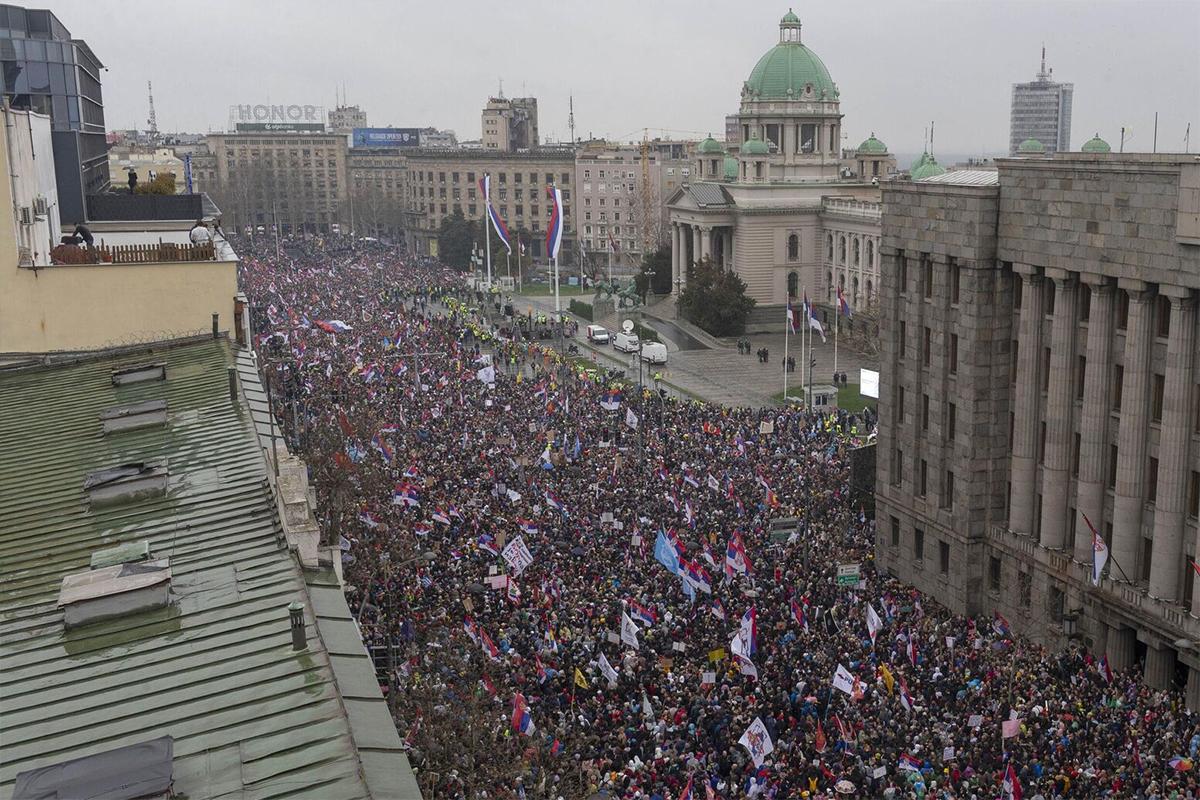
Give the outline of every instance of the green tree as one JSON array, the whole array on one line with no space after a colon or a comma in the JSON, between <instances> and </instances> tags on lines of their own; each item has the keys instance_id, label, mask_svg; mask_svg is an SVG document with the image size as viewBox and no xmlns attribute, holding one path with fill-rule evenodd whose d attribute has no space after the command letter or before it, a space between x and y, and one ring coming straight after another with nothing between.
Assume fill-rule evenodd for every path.
<instances>
[{"instance_id":1,"label":"green tree","mask_svg":"<svg viewBox=\"0 0 1200 800\"><path fill-rule=\"evenodd\" d=\"M176 181L174 173L167 172L157 174L154 180L144 183L138 185L135 191L139 194L172 195L176 194Z\"/></svg>"},{"instance_id":2,"label":"green tree","mask_svg":"<svg viewBox=\"0 0 1200 800\"><path fill-rule=\"evenodd\" d=\"M463 271L471 269L470 260L474 244L479 233L477 223L464 217L460 208L456 207L454 211L442 221L438 234L438 258L444 263Z\"/></svg>"},{"instance_id":3,"label":"green tree","mask_svg":"<svg viewBox=\"0 0 1200 800\"><path fill-rule=\"evenodd\" d=\"M662 245L657 249L647 254L643 258L640 270L635 277L637 292L645 299L648 291L652 291L656 294L669 294L672 290L671 279L671 253L669 245Z\"/></svg>"},{"instance_id":4,"label":"green tree","mask_svg":"<svg viewBox=\"0 0 1200 800\"><path fill-rule=\"evenodd\" d=\"M687 285L680 293L678 308L684 317L714 336L735 336L743 333L747 319L756 301L746 296L746 285L735 272L724 270L706 258L690 270Z\"/></svg>"}]
</instances>

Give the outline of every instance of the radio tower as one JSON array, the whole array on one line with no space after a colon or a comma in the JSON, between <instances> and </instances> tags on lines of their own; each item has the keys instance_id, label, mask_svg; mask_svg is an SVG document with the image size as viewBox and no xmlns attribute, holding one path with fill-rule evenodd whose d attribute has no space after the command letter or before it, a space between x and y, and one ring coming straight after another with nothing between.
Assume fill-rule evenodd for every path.
<instances>
[{"instance_id":1,"label":"radio tower","mask_svg":"<svg viewBox=\"0 0 1200 800\"><path fill-rule=\"evenodd\" d=\"M148 81L149 108L148 121L148 132L153 136L157 135L158 131L152 89L152 83Z\"/></svg>"},{"instance_id":2,"label":"radio tower","mask_svg":"<svg viewBox=\"0 0 1200 800\"><path fill-rule=\"evenodd\" d=\"M570 134L570 139L573 147L575 144L575 123L573 111L573 95L569 95L569 112L568 123Z\"/></svg>"}]
</instances>

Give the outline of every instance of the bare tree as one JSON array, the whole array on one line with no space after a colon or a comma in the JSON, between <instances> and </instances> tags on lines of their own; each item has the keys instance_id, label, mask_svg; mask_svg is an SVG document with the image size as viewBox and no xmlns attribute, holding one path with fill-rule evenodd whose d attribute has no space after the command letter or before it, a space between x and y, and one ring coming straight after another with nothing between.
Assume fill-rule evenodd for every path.
<instances>
[{"instance_id":1,"label":"bare tree","mask_svg":"<svg viewBox=\"0 0 1200 800\"><path fill-rule=\"evenodd\" d=\"M839 333L841 346L877 360L881 353L880 330L880 306L877 298L872 298L854 309L852 317L838 322L840 326Z\"/></svg>"}]
</instances>

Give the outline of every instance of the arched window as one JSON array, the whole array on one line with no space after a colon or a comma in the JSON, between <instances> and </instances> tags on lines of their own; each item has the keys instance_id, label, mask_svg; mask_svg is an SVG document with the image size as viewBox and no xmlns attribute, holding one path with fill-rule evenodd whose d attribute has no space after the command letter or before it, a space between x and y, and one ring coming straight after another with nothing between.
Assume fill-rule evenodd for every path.
<instances>
[{"instance_id":1,"label":"arched window","mask_svg":"<svg viewBox=\"0 0 1200 800\"><path fill-rule=\"evenodd\" d=\"M860 239L856 236L853 241L853 263L855 267L861 267L861 256Z\"/></svg>"},{"instance_id":2,"label":"arched window","mask_svg":"<svg viewBox=\"0 0 1200 800\"><path fill-rule=\"evenodd\" d=\"M794 299L798 296L799 292L798 273L794 271L788 272L787 281L787 292L789 300Z\"/></svg>"},{"instance_id":3,"label":"arched window","mask_svg":"<svg viewBox=\"0 0 1200 800\"><path fill-rule=\"evenodd\" d=\"M847 245L846 241L846 237L843 235L839 237L839 246L838 263L842 264L846 264L846 249Z\"/></svg>"},{"instance_id":4,"label":"arched window","mask_svg":"<svg viewBox=\"0 0 1200 800\"><path fill-rule=\"evenodd\" d=\"M873 283L869 278L866 282L866 301L868 304L871 302L873 295Z\"/></svg>"},{"instance_id":5,"label":"arched window","mask_svg":"<svg viewBox=\"0 0 1200 800\"><path fill-rule=\"evenodd\" d=\"M874 243L873 239L868 239L867 244L867 254L866 263L868 268L873 270L875 266L874 259Z\"/></svg>"},{"instance_id":6,"label":"arched window","mask_svg":"<svg viewBox=\"0 0 1200 800\"><path fill-rule=\"evenodd\" d=\"M838 287L844 291L845 285L845 273L839 273L838 278Z\"/></svg>"},{"instance_id":7,"label":"arched window","mask_svg":"<svg viewBox=\"0 0 1200 800\"><path fill-rule=\"evenodd\" d=\"M797 261L799 258L799 239L796 234L792 234L788 237L787 244L787 259L790 261ZM790 273L793 275L796 273Z\"/></svg>"},{"instance_id":8,"label":"arched window","mask_svg":"<svg viewBox=\"0 0 1200 800\"><path fill-rule=\"evenodd\" d=\"M854 305L858 305L859 281L858 277L854 276L856 277L852 277L852 302Z\"/></svg>"},{"instance_id":9,"label":"arched window","mask_svg":"<svg viewBox=\"0 0 1200 800\"><path fill-rule=\"evenodd\" d=\"M827 276L827 283L826 285L827 289L826 293L827 297L827 301L832 301L833 291L833 273L828 271Z\"/></svg>"},{"instance_id":10,"label":"arched window","mask_svg":"<svg viewBox=\"0 0 1200 800\"><path fill-rule=\"evenodd\" d=\"M832 234L828 234L827 239L827 259L832 262L834 255L834 238Z\"/></svg>"}]
</instances>

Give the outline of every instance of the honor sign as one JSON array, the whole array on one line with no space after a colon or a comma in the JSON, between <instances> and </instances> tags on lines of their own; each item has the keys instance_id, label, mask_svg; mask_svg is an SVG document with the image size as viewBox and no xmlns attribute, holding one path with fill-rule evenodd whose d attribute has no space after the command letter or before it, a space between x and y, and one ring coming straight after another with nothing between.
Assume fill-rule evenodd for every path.
<instances>
[{"instance_id":1,"label":"honor sign","mask_svg":"<svg viewBox=\"0 0 1200 800\"><path fill-rule=\"evenodd\" d=\"M307 105L292 105L240 104L230 106L230 130L243 131L249 130L302 131L325 131L325 110L323 106Z\"/></svg>"}]
</instances>

